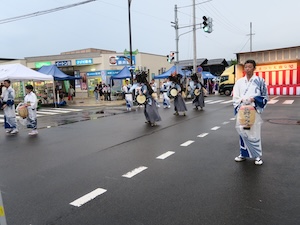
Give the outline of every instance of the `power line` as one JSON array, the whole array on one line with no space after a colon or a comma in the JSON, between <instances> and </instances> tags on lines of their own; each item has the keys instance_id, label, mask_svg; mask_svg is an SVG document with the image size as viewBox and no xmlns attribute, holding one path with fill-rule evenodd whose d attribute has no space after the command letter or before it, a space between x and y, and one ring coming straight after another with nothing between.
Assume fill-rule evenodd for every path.
<instances>
[{"instance_id":1,"label":"power line","mask_svg":"<svg viewBox=\"0 0 300 225\"><path fill-rule=\"evenodd\" d=\"M74 7L85 4L95 1L97 0L88 0L86 1L85 1L68 5L55 8L47 10L37 12L24 15L10 18L6 19L0 20L0 24L3 24L16 21L18 20L27 19L33 17L42 15L52 13L58 11L59 11L73 7Z\"/></svg>"}]
</instances>

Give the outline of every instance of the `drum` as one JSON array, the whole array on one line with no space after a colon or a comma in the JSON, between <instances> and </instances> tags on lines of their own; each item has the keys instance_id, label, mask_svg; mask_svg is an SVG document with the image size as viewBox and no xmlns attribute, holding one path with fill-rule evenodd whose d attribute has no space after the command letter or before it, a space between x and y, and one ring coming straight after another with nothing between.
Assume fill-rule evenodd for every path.
<instances>
[{"instance_id":1,"label":"drum","mask_svg":"<svg viewBox=\"0 0 300 225\"><path fill-rule=\"evenodd\" d=\"M18 113L20 117L24 119L25 118L28 116L28 110L26 106L20 106L18 109Z\"/></svg>"},{"instance_id":2,"label":"drum","mask_svg":"<svg viewBox=\"0 0 300 225\"><path fill-rule=\"evenodd\" d=\"M155 91L153 94L152 92L152 97L155 99L159 98L158 97L157 93Z\"/></svg>"},{"instance_id":3,"label":"drum","mask_svg":"<svg viewBox=\"0 0 300 225\"><path fill-rule=\"evenodd\" d=\"M138 95L136 99L139 104L144 104L146 101L146 96L144 95Z\"/></svg>"},{"instance_id":4,"label":"drum","mask_svg":"<svg viewBox=\"0 0 300 225\"><path fill-rule=\"evenodd\" d=\"M195 96L199 96L200 94L200 88L199 90L198 88L194 90L194 94Z\"/></svg>"},{"instance_id":5,"label":"drum","mask_svg":"<svg viewBox=\"0 0 300 225\"><path fill-rule=\"evenodd\" d=\"M250 129L253 124L254 124L255 120L256 112L255 108L251 105L242 105L239 110L238 113L239 121L240 125L246 129Z\"/></svg>"},{"instance_id":6,"label":"drum","mask_svg":"<svg viewBox=\"0 0 300 225\"><path fill-rule=\"evenodd\" d=\"M178 94L178 92L176 88L172 88L170 91L170 95L173 97L176 97Z\"/></svg>"}]
</instances>

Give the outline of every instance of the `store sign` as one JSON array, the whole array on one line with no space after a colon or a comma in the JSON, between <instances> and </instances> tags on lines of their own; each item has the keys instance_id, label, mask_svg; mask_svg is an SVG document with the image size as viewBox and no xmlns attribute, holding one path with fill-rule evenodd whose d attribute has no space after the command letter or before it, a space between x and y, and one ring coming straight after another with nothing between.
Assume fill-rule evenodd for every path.
<instances>
[{"instance_id":1,"label":"store sign","mask_svg":"<svg viewBox=\"0 0 300 225\"><path fill-rule=\"evenodd\" d=\"M89 65L93 64L93 59L80 59L76 60L76 65Z\"/></svg>"},{"instance_id":2,"label":"store sign","mask_svg":"<svg viewBox=\"0 0 300 225\"><path fill-rule=\"evenodd\" d=\"M101 76L101 71L95 71L91 72L87 72L86 75L89 76Z\"/></svg>"},{"instance_id":3,"label":"store sign","mask_svg":"<svg viewBox=\"0 0 300 225\"><path fill-rule=\"evenodd\" d=\"M112 76L116 75L121 71L119 70L107 70L107 72L106 70L107 76Z\"/></svg>"},{"instance_id":4,"label":"store sign","mask_svg":"<svg viewBox=\"0 0 300 225\"><path fill-rule=\"evenodd\" d=\"M124 66L129 65L131 64L130 61L130 56L115 56L115 64L112 64L111 61L112 61L110 57L110 63L111 65ZM135 65L136 64L136 60L135 56L132 56L132 61L132 65Z\"/></svg>"},{"instance_id":5,"label":"store sign","mask_svg":"<svg viewBox=\"0 0 300 225\"><path fill-rule=\"evenodd\" d=\"M71 60L66 60L62 61L56 61L55 64L57 67L69 66L73 65L72 64Z\"/></svg>"},{"instance_id":6,"label":"store sign","mask_svg":"<svg viewBox=\"0 0 300 225\"><path fill-rule=\"evenodd\" d=\"M36 62L35 64L35 68L41 68L43 66L48 66L52 65L50 61L46 61L44 62Z\"/></svg>"},{"instance_id":7,"label":"store sign","mask_svg":"<svg viewBox=\"0 0 300 225\"><path fill-rule=\"evenodd\" d=\"M117 74L121 71L119 70L104 70L100 71L94 71L85 73L88 74L86 75L90 77L93 76L112 76Z\"/></svg>"},{"instance_id":8,"label":"store sign","mask_svg":"<svg viewBox=\"0 0 300 225\"><path fill-rule=\"evenodd\" d=\"M297 63L284 63L286 64L282 64L266 65L256 66L256 70L257 72L261 71L268 72L266 71L271 71L288 70L296 70L297 68Z\"/></svg>"}]
</instances>

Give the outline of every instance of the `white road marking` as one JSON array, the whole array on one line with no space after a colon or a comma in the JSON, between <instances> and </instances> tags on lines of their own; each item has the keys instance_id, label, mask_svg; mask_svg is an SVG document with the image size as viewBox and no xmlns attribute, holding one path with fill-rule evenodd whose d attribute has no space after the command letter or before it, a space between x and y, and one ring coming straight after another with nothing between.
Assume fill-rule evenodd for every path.
<instances>
[{"instance_id":1,"label":"white road marking","mask_svg":"<svg viewBox=\"0 0 300 225\"><path fill-rule=\"evenodd\" d=\"M268 104L274 104L278 102L279 100L270 99L272 100L268 101Z\"/></svg>"},{"instance_id":2,"label":"white road marking","mask_svg":"<svg viewBox=\"0 0 300 225\"><path fill-rule=\"evenodd\" d=\"M157 159L165 159L175 153L176 152L170 151L167 152L157 157Z\"/></svg>"},{"instance_id":3,"label":"white road marking","mask_svg":"<svg viewBox=\"0 0 300 225\"><path fill-rule=\"evenodd\" d=\"M232 120L232 121L237 119L234 117L229 119Z\"/></svg>"},{"instance_id":4,"label":"white road marking","mask_svg":"<svg viewBox=\"0 0 300 225\"><path fill-rule=\"evenodd\" d=\"M206 104L213 104L225 101L223 100L217 100L215 101L209 102Z\"/></svg>"},{"instance_id":5,"label":"white road marking","mask_svg":"<svg viewBox=\"0 0 300 225\"><path fill-rule=\"evenodd\" d=\"M214 101L212 100L205 100L205 103L208 103Z\"/></svg>"},{"instance_id":6,"label":"white road marking","mask_svg":"<svg viewBox=\"0 0 300 225\"><path fill-rule=\"evenodd\" d=\"M131 178L136 175L147 169L148 168L144 166L140 166L142 167L139 167L121 176L128 178Z\"/></svg>"},{"instance_id":7,"label":"white road marking","mask_svg":"<svg viewBox=\"0 0 300 225\"><path fill-rule=\"evenodd\" d=\"M230 101L221 102L221 104L233 103L233 100L228 100Z\"/></svg>"},{"instance_id":8,"label":"white road marking","mask_svg":"<svg viewBox=\"0 0 300 225\"><path fill-rule=\"evenodd\" d=\"M230 123L229 121L226 121L222 123L224 125Z\"/></svg>"},{"instance_id":9,"label":"white road marking","mask_svg":"<svg viewBox=\"0 0 300 225\"><path fill-rule=\"evenodd\" d=\"M71 111L57 110L45 109L41 109L43 110L40 110L40 112L53 112L56 111L54 112L64 113L68 113Z\"/></svg>"},{"instance_id":10,"label":"white road marking","mask_svg":"<svg viewBox=\"0 0 300 225\"><path fill-rule=\"evenodd\" d=\"M91 200L92 200L98 196L106 192L107 190L100 188L98 188L93 191L70 203L70 205L72 205L78 207L79 207Z\"/></svg>"},{"instance_id":11,"label":"white road marking","mask_svg":"<svg viewBox=\"0 0 300 225\"><path fill-rule=\"evenodd\" d=\"M186 147L187 146L188 146L194 142L193 140L188 140L190 141L187 141L181 144L180 146Z\"/></svg>"},{"instance_id":12,"label":"white road marking","mask_svg":"<svg viewBox=\"0 0 300 225\"><path fill-rule=\"evenodd\" d=\"M66 108L63 108L64 111L76 111L74 112L78 111L82 111L82 109ZM61 108L51 108L51 110L61 110Z\"/></svg>"},{"instance_id":13,"label":"white road marking","mask_svg":"<svg viewBox=\"0 0 300 225\"><path fill-rule=\"evenodd\" d=\"M208 135L210 133L203 133L197 136L198 137L204 137Z\"/></svg>"},{"instance_id":14,"label":"white road marking","mask_svg":"<svg viewBox=\"0 0 300 225\"><path fill-rule=\"evenodd\" d=\"M294 100L286 100L282 103L285 104L293 104Z\"/></svg>"},{"instance_id":15,"label":"white road marking","mask_svg":"<svg viewBox=\"0 0 300 225\"><path fill-rule=\"evenodd\" d=\"M217 130L221 127L218 126L214 126L216 127L211 128L211 130Z\"/></svg>"},{"instance_id":16,"label":"white road marking","mask_svg":"<svg viewBox=\"0 0 300 225\"><path fill-rule=\"evenodd\" d=\"M41 114L50 115L56 115L60 113L56 112L58 113L55 112L43 111L37 111L37 114Z\"/></svg>"}]
</instances>

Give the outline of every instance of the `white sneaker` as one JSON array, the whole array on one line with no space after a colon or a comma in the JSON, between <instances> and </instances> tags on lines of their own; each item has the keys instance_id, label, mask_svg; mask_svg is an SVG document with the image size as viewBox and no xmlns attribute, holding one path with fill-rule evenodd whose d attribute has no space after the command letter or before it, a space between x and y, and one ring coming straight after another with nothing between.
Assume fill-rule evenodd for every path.
<instances>
[{"instance_id":1,"label":"white sneaker","mask_svg":"<svg viewBox=\"0 0 300 225\"><path fill-rule=\"evenodd\" d=\"M18 132L18 130L17 129L13 129L10 133L11 134L17 134Z\"/></svg>"},{"instance_id":2,"label":"white sneaker","mask_svg":"<svg viewBox=\"0 0 300 225\"><path fill-rule=\"evenodd\" d=\"M236 163L237 162L241 162L246 160L246 158L240 155L236 157L235 158Z\"/></svg>"},{"instance_id":3,"label":"white sneaker","mask_svg":"<svg viewBox=\"0 0 300 225\"><path fill-rule=\"evenodd\" d=\"M36 130L32 130L32 131L28 133L28 135L33 136L33 135L37 135L38 133L38 131Z\"/></svg>"},{"instance_id":4,"label":"white sneaker","mask_svg":"<svg viewBox=\"0 0 300 225\"><path fill-rule=\"evenodd\" d=\"M5 133L6 132L7 133L11 133L12 129L6 129Z\"/></svg>"},{"instance_id":5,"label":"white sneaker","mask_svg":"<svg viewBox=\"0 0 300 225\"><path fill-rule=\"evenodd\" d=\"M262 158L261 160L258 156L258 158L256 158L254 162L256 166L257 165L262 165L263 163Z\"/></svg>"}]
</instances>

